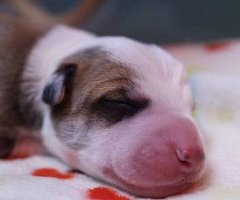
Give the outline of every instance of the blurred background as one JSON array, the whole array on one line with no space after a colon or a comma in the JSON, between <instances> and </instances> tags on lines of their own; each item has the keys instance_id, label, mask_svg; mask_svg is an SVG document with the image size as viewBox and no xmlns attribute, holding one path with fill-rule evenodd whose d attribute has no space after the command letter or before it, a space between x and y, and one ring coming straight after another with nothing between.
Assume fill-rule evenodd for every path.
<instances>
[{"instance_id":1,"label":"blurred background","mask_svg":"<svg viewBox=\"0 0 240 200\"><path fill-rule=\"evenodd\" d=\"M80 27L100 35L122 35L137 39L142 41L161 44L164 43L171 43L187 41L203 41L215 39L230 38L240 37L240 0L104 0L97 11ZM65 11L71 8L78 0L39 0L41 5L51 11L57 13Z\"/></svg>"}]
</instances>

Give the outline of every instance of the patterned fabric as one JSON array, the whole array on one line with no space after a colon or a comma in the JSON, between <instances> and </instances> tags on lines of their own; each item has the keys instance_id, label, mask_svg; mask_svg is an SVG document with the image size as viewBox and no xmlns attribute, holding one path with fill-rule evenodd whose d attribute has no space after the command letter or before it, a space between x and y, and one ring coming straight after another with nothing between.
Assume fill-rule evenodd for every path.
<instances>
[{"instance_id":1,"label":"patterned fabric","mask_svg":"<svg viewBox=\"0 0 240 200\"><path fill-rule=\"evenodd\" d=\"M240 104L240 41L225 41L207 44L196 44L168 46L167 49L186 65L189 71L189 79L192 87L196 105L195 115L202 131L206 146L208 166L206 171L208 172L200 182L183 193L166 199L173 200L240 200L240 148L238 147L240 142ZM45 156L35 156L27 158L16 158L11 160L0 160L0 200L7 200L82 200L125 200L140 199L129 195L115 188L108 186L85 175L79 172L71 171L71 168L54 158Z\"/></svg>"}]
</instances>

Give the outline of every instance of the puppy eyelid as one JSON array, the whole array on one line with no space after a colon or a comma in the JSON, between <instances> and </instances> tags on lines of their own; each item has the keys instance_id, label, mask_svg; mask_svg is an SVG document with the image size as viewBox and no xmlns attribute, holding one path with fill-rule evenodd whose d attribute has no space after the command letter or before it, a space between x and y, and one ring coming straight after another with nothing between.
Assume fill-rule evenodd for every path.
<instances>
[{"instance_id":1,"label":"puppy eyelid","mask_svg":"<svg viewBox=\"0 0 240 200\"><path fill-rule=\"evenodd\" d=\"M110 101L123 102L121 103L127 102L127 98L123 96L119 95L120 96L104 96L99 99L100 100Z\"/></svg>"},{"instance_id":2,"label":"puppy eyelid","mask_svg":"<svg viewBox=\"0 0 240 200\"><path fill-rule=\"evenodd\" d=\"M148 106L149 102L147 99L143 99L135 101L130 99L126 97L122 98L110 98L110 99L105 96L105 98L103 95L103 97L99 99L93 107L94 112L98 111L98 112L102 118L103 117L112 124L116 123L125 119L129 118L133 116L137 113L140 112Z\"/></svg>"}]
</instances>

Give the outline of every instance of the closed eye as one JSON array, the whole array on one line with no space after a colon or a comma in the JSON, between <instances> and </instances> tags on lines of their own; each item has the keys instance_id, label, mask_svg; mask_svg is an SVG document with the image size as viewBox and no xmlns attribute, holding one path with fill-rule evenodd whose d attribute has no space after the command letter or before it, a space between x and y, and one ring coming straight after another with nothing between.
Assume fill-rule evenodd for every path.
<instances>
[{"instance_id":1,"label":"closed eye","mask_svg":"<svg viewBox=\"0 0 240 200\"><path fill-rule=\"evenodd\" d=\"M106 120L112 123L116 123L124 119L129 118L133 116L137 113L144 109L148 104L148 100L142 99L137 101L126 99L120 98L122 99L111 99L103 97L103 98L100 99L97 104L97 109L102 115Z\"/></svg>"}]
</instances>

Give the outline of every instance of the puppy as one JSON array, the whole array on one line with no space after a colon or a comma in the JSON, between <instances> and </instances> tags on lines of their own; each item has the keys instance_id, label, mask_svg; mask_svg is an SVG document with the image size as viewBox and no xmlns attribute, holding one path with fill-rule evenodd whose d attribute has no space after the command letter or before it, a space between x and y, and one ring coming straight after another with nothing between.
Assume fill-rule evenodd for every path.
<instances>
[{"instance_id":1,"label":"puppy","mask_svg":"<svg viewBox=\"0 0 240 200\"><path fill-rule=\"evenodd\" d=\"M123 37L98 37L90 33L63 25L44 28L12 17L1 17L0 34L0 68L1 72L0 87L0 122L2 141L8 141L10 145L5 145L2 152L6 157L6 146L15 146L15 152L21 138L38 137L36 133L40 132L44 144L50 152L60 158L71 166L82 171L87 174L112 184L132 194L144 197L161 198L181 192L201 177L204 166L204 151L200 133L192 115L193 104L184 66L158 46L142 43ZM29 147L36 146L36 142L29 141ZM33 149L38 152L40 147ZM18 139L13 140L16 134Z\"/></svg>"}]
</instances>

